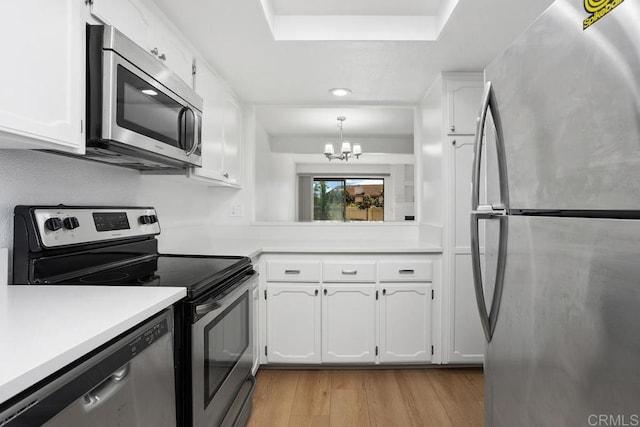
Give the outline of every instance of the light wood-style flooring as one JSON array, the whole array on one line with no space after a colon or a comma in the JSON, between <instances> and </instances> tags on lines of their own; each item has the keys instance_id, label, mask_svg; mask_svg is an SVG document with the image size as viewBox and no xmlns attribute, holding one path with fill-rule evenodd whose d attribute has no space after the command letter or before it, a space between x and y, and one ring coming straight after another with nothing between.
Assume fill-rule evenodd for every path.
<instances>
[{"instance_id":1,"label":"light wood-style flooring","mask_svg":"<svg viewBox=\"0 0 640 427\"><path fill-rule=\"evenodd\" d=\"M443 427L450 426L483 426L483 378L482 369L463 369L352 370L260 370L257 375L257 383L253 399L253 410L247 426L253 427L380 426L388 427L425 426Z\"/></svg>"}]
</instances>

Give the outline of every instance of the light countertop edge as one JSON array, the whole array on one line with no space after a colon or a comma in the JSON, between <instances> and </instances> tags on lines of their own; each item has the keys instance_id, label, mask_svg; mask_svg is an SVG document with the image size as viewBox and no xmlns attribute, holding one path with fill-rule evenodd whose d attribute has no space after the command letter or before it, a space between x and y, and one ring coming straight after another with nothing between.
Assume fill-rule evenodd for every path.
<instances>
[{"instance_id":1,"label":"light countertop edge","mask_svg":"<svg viewBox=\"0 0 640 427\"><path fill-rule=\"evenodd\" d=\"M161 311L186 296L186 288L117 287L103 286L46 286L7 286L0 289L0 307L2 320L0 324L0 340L3 348L0 352L0 403L4 402Z\"/></svg>"},{"instance_id":2,"label":"light countertop edge","mask_svg":"<svg viewBox=\"0 0 640 427\"><path fill-rule=\"evenodd\" d=\"M229 255L247 256L254 259L261 254L276 253L294 253L307 254L318 253L322 254L339 253L368 254L399 254L403 253L412 254L420 253L429 254L442 254L442 247L429 245L409 244L402 242L358 242L357 244L343 245L332 244L331 242L320 242L256 240L254 241L241 239L222 239L199 244L190 242L186 245L169 245L165 248L161 248L161 252L166 253Z\"/></svg>"}]
</instances>

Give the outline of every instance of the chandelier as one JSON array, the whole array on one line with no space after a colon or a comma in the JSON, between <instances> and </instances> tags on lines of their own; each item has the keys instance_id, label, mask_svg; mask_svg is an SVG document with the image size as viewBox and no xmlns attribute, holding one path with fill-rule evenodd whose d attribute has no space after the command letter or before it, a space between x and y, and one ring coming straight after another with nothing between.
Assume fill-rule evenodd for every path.
<instances>
[{"instance_id":1,"label":"chandelier","mask_svg":"<svg viewBox=\"0 0 640 427\"><path fill-rule=\"evenodd\" d=\"M352 149L351 144L347 141L343 140L343 123L347 118L343 116L338 116L337 118L338 122L337 126L339 130L339 142L341 146L341 150L339 155L334 155L334 147L333 143L328 143L325 145L324 154L330 162L333 159L337 159L341 160L348 161L350 157L354 156L357 160L362 153L362 150L360 144L354 144Z\"/></svg>"}]
</instances>

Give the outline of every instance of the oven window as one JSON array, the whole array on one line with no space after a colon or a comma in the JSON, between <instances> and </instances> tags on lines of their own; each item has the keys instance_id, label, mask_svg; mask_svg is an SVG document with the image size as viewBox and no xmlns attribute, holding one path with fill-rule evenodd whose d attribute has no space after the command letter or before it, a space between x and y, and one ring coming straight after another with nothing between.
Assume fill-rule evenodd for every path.
<instances>
[{"instance_id":1,"label":"oven window","mask_svg":"<svg viewBox=\"0 0 640 427\"><path fill-rule=\"evenodd\" d=\"M248 290L204 329L205 357L204 361L205 383L205 408L209 404L224 381L250 345L249 303L250 303Z\"/></svg>"},{"instance_id":2,"label":"oven window","mask_svg":"<svg viewBox=\"0 0 640 427\"><path fill-rule=\"evenodd\" d=\"M179 147L179 124L180 114L183 106L119 64L117 72L117 110L116 119L118 126L128 129L132 131L166 143L173 146Z\"/></svg>"}]
</instances>

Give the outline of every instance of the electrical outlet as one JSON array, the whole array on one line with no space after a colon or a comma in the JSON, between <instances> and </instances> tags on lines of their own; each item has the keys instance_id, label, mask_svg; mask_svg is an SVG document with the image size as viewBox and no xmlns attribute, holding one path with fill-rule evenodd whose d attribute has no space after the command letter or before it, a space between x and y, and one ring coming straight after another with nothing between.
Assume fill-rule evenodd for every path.
<instances>
[{"instance_id":1,"label":"electrical outlet","mask_svg":"<svg viewBox=\"0 0 640 427\"><path fill-rule=\"evenodd\" d=\"M243 215L243 206L240 204L236 204L232 203L230 206L230 216L233 217L242 217Z\"/></svg>"}]
</instances>

